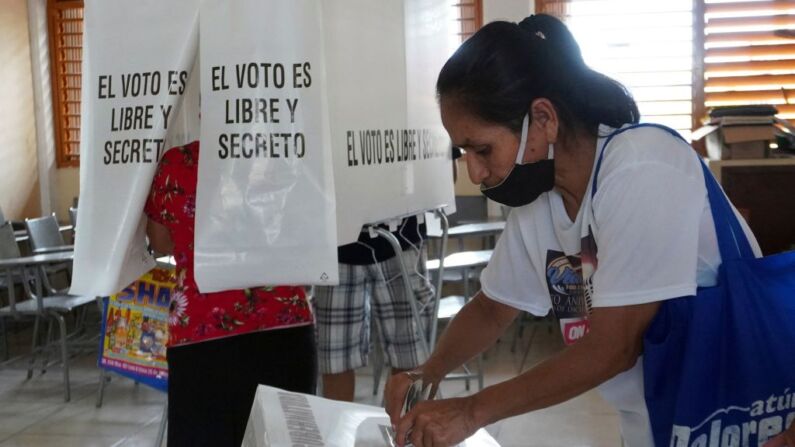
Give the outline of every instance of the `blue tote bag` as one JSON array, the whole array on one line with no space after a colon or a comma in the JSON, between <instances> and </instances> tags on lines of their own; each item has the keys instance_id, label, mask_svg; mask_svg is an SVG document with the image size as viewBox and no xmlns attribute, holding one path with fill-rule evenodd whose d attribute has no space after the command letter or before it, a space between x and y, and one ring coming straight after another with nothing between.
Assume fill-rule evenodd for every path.
<instances>
[{"instance_id":1,"label":"blue tote bag","mask_svg":"<svg viewBox=\"0 0 795 447\"><path fill-rule=\"evenodd\" d=\"M795 251L755 259L750 245L726 197L706 166L702 164L722 261L718 274L718 286L698 289L696 296L683 297L664 301L645 335L643 360L645 396L656 447L757 447L784 430L795 418Z\"/></svg>"}]
</instances>

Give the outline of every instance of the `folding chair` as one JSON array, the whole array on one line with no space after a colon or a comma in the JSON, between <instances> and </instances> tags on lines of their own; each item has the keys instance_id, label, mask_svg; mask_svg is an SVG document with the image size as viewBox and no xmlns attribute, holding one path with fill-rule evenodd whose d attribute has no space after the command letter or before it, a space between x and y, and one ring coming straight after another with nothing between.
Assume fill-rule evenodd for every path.
<instances>
[{"instance_id":1,"label":"folding chair","mask_svg":"<svg viewBox=\"0 0 795 447\"><path fill-rule=\"evenodd\" d=\"M6 259L15 258L20 256L20 251L15 239L14 231L10 222L5 221L0 208L0 259ZM8 335L5 318L0 318L0 337L3 341L3 361L10 359L10 352L8 339ZM16 275L12 274L9 279L4 275L0 276L0 288L13 288L17 284L21 282L21 275ZM1 307L3 302L0 302Z\"/></svg>"},{"instance_id":2,"label":"folding chair","mask_svg":"<svg viewBox=\"0 0 795 447\"><path fill-rule=\"evenodd\" d=\"M444 272L456 272L462 283L464 295L455 295L445 296L440 299L437 315L437 322L446 322L452 319L463 307L471 297L470 282L487 264L494 250L479 250L453 253L444 258ZM460 374L450 374L442 380L465 380L466 391L470 389L470 379L477 379L479 389L483 389L484 381L483 361L482 355L478 355L475 360L476 364L476 372L466 365L463 366L464 372ZM439 259L434 259L427 262L428 271L435 272L439 269Z\"/></svg>"},{"instance_id":3,"label":"folding chair","mask_svg":"<svg viewBox=\"0 0 795 447\"><path fill-rule=\"evenodd\" d=\"M56 251L60 249L66 250L71 249L65 242L61 233L59 224L54 213L50 215L32 219L25 219L25 224L30 240L31 249L34 253L46 251Z\"/></svg>"},{"instance_id":4,"label":"folding chair","mask_svg":"<svg viewBox=\"0 0 795 447\"><path fill-rule=\"evenodd\" d=\"M28 378L32 377L33 367L38 353L42 351L46 353L49 348L46 344L49 340L49 333L46 342L39 347L39 326L42 319L57 323L59 328L59 340L65 392L65 401L70 401L69 364L69 339L74 337L76 333L68 334L65 316L78 309L84 309L86 305L95 301L94 297L67 295L43 296L43 278L46 274L41 266L21 265L17 269L4 268L2 273L6 276L9 305L0 308L0 319L10 318L21 319L34 319L34 325L32 344L32 352L28 374ZM22 282L25 293L23 299L17 300L12 279L14 273L22 274ZM48 366L45 358L44 369Z\"/></svg>"},{"instance_id":5,"label":"folding chair","mask_svg":"<svg viewBox=\"0 0 795 447\"><path fill-rule=\"evenodd\" d=\"M25 225L28 233L30 246L33 254L38 254L61 251L67 251L74 248L66 244L60 231L60 227L54 213L50 215L32 219L25 219ZM49 275L62 272L66 274L67 281L71 283L71 263L67 263L49 266L45 266L44 270L47 274L43 276L44 286L48 293L54 295L67 293L67 289L56 289L51 285Z\"/></svg>"}]
</instances>

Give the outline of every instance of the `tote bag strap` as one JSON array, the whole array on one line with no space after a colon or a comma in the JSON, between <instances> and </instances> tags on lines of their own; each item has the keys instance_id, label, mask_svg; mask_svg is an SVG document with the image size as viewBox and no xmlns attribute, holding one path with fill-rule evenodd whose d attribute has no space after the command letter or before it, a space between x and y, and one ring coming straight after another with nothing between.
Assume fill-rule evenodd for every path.
<instances>
[{"instance_id":1,"label":"tote bag strap","mask_svg":"<svg viewBox=\"0 0 795 447\"><path fill-rule=\"evenodd\" d=\"M703 161L699 160L703 172L715 228L717 239L722 260L743 259L749 259L755 257L747 238L725 194ZM652 123L640 123L616 130L607 136L600 150L593 177L591 192L592 200L598 189L598 176L605 154L608 145L614 137L622 133L636 128L651 127L661 129L686 142L676 131L660 124Z\"/></svg>"},{"instance_id":2,"label":"tote bag strap","mask_svg":"<svg viewBox=\"0 0 795 447\"><path fill-rule=\"evenodd\" d=\"M732 207L723 191L704 162L701 163L707 189L722 261L723 260L744 259L751 259L755 257L747 237Z\"/></svg>"}]
</instances>

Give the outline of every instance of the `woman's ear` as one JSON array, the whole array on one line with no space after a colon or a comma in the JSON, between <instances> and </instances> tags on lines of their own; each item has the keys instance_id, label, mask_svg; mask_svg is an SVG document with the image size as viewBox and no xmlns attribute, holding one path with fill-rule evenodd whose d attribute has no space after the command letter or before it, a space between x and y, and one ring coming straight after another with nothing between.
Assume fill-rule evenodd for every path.
<instances>
[{"instance_id":1,"label":"woman's ear","mask_svg":"<svg viewBox=\"0 0 795 447\"><path fill-rule=\"evenodd\" d=\"M540 126L540 129L544 132L549 143L556 143L558 138L559 122L557 111L549 99L545 98L537 98L532 102L530 111L533 125Z\"/></svg>"}]
</instances>

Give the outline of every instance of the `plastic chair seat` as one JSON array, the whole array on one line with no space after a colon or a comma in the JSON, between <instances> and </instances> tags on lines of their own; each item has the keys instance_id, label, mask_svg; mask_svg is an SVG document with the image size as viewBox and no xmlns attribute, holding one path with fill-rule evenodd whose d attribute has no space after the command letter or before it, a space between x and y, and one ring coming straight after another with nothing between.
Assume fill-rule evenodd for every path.
<instances>
[{"instance_id":1,"label":"plastic chair seat","mask_svg":"<svg viewBox=\"0 0 795 447\"><path fill-rule=\"evenodd\" d=\"M443 276L444 282L460 282L464 281L463 273L459 271L446 270ZM478 280L480 273L477 269L473 269L468 272L468 280Z\"/></svg>"},{"instance_id":2,"label":"plastic chair seat","mask_svg":"<svg viewBox=\"0 0 795 447\"><path fill-rule=\"evenodd\" d=\"M460 295L452 295L444 297L440 300L437 315L437 319L451 319L461 310L466 303L466 299Z\"/></svg>"},{"instance_id":3,"label":"plastic chair seat","mask_svg":"<svg viewBox=\"0 0 795 447\"><path fill-rule=\"evenodd\" d=\"M475 251L464 251L451 254L445 257L444 267L445 271L456 270L460 270L466 268L485 267L493 254L493 250L479 250ZM427 261L426 266L429 271L439 269L439 259L432 259Z\"/></svg>"}]
</instances>

